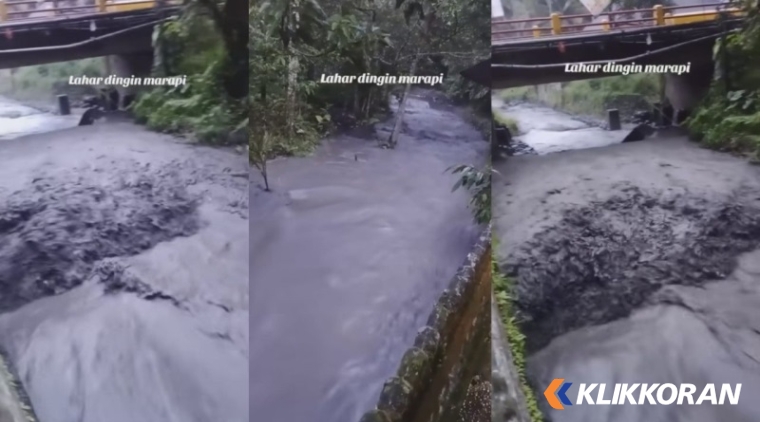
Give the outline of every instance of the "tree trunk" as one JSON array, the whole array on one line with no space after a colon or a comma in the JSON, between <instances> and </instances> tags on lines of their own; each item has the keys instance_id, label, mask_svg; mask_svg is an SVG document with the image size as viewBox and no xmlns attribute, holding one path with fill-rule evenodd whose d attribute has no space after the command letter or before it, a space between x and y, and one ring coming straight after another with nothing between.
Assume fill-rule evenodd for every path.
<instances>
[{"instance_id":1,"label":"tree trunk","mask_svg":"<svg viewBox=\"0 0 760 422\"><path fill-rule=\"evenodd\" d=\"M408 83L406 86L396 114L396 119L393 130L387 142L388 147L393 148L397 145L398 139L400 135L408 97L411 89L411 84ZM414 57L411 66L409 76L414 76L419 59L419 54L417 53Z\"/></svg>"},{"instance_id":2,"label":"tree trunk","mask_svg":"<svg viewBox=\"0 0 760 422\"><path fill-rule=\"evenodd\" d=\"M270 136L266 129L262 130L254 130L252 136L252 140L249 146L251 152L249 152L253 166L258 169L264 180L264 191L271 192L268 179L268 161L270 157L272 146Z\"/></svg>"},{"instance_id":3,"label":"tree trunk","mask_svg":"<svg viewBox=\"0 0 760 422\"><path fill-rule=\"evenodd\" d=\"M223 9L219 8L215 0L198 0L210 13L215 25L221 34L225 47L227 59L226 67L223 77L223 84L226 92L231 98L242 99L248 97L248 44L249 40L248 11L248 0L226 0Z\"/></svg>"},{"instance_id":4,"label":"tree trunk","mask_svg":"<svg viewBox=\"0 0 760 422\"><path fill-rule=\"evenodd\" d=\"M268 180L267 163L265 159L262 163L260 171L264 180L265 188L266 193L267 192L271 192Z\"/></svg>"},{"instance_id":5,"label":"tree trunk","mask_svg":"<svg viewBox=\"0 0 760 422\"><path fill-rule=\"evenodd\" d=\"M288 126L288 132L289 136L294 135L295 131L294 125L297 119L298 102L298 91L297 93L298 76L300 67L298 57L293 54L291 49L289 52L290 56L288 66L287 94L286 103L286 119Z\"/></svg>"}]
</instances>

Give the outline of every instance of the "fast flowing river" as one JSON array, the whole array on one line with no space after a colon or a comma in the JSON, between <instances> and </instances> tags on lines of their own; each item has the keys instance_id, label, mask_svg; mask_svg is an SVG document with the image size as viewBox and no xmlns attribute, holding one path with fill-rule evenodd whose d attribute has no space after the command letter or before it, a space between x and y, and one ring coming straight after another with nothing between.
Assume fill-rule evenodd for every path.
<instances>
[{"instance_id":1,"label":"fast flowing river","mask_svg":"<svg viewBox=\"0 0 760 422\"><path fill-rule=\"evenodd\" d=\"M734 406L666 406L660 405L574 406L561 410L543 409L553 422L755 422L760 416L760 361L760 169L741 158L700 148L679 134L663 135L639 142L620 144L623 136L590 127L562 113L531 105L505 107L497 101L494 109L517 120L523 134L518 137L540 154L511 157L495 165L494 200L495 230L501 240L498 255L500 267L518 279L518 307L523 316L529 351L528 373L536 391L542 392L554 377L573 382L569 395L574 398L580 383L694 383L697 387L696 399L705 384L742 383L740 402Z\"/></svg>"},{"instance_id":2,"label":"fast flowing river","mask_svg":"<svg viewBox=\"0 0 760 422\"><path fill-rule=\"evenodd\" d=\"M0 346L14 367L40 422L248 422L248 286L248 188L249 168L245 155L226 150L194 146L123 121L76 128L77 119L40 113L11 102L0 102L0 205Z\"/></svg>"},{"instance_id":3,"label":"fast flowing river","mask_svg":"<svg viewBox=\"0 0 760 422\"><path fill-rule=\"evenodd\" d=\"M0 96L0 140L10 139L31 134L48 132L77 126L80 117L77 113L67 116L54 115L31 107L26 106L13 100Z\"/></svg>"},{"instance_id":4,"label":"fast flowing river","mask_svg":"<svg viewBox=\"0 0 760 422\"><path fill-rule=\"evenodd\" d=\"M431 312L433 305L472 247L478 234L468 207L468 193L452 190L455 179L446 168L462 163L483 164L488 147L479 133L462 119L455 108L433 100L437 97L423 91L409 100L403 134L396 150L381 150L375 141L344 135L328 139L312 157L279 159L270 164L271 193L261 191L259 178L254 174L251 195L251 275L253 300L251 318L251 404L259 420L271 422L355 422L376 403L384 380L395 372L401 356ZM390 121L378 126L380 136L387 137Z\"/></svg>"}]
</instances>

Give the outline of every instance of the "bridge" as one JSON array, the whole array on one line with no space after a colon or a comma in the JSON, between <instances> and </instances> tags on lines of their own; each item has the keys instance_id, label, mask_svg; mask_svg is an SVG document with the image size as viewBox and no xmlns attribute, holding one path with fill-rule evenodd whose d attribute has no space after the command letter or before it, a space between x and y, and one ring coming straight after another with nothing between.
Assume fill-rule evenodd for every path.
<instances>
[{"instance_id":1,"label":"bridge","mask_svg":"<svg viewBox=\"0 0 760 422\"><path fill-rule=\"evenodd\" d=\"M596 78L623 74L626 65L666 65L689 64L689 72L683 74L665 73L665 95L675 110L690 110L699 102L709 88L714 73L713 48L716 39L738 29L743 23L745 12L727 6L726 2L696 5L665 7L658 5L650 9L614 11L601 16L583 15L564 16L554 13L551 17L509 20L496 16L492 21L492 58L461 72L462 76L477 83L499 89ZM567 71L566 65L578 63L603 65L596 71L586 72ZM607 72L602 66L607 63L619 64L622 71ZM683 11L700 7L700 11Z\"/></svg>"},{"instance_id":2,"label":"bridge","mask_svg":"<svg viewBox=\"0 0 760 422\"><path fill-rule=\"evenodd\" d=\"M633 64L680 64L691 63L689 74L681 75L681 84L704 84L712 74L712 52L715 39L741 25L745 13L728 7L724 2L698 5L666 7L658 5L650 9L612 11L599 16L589 14L564 16L556 13L548 17L511 20L496 16L492 21L492 58L463 72L466 78L497 89L595 78L614 75L621 72L566 72L566 63Z\"/></svg>"},{"instance_id":3,"label":"bridge","mask_svg":"<svg viewBox=\"0 0 760 422\"><path fill-rule=\"evenodd\" d=\"M115 73L126 76L143 74L150 69L152 61L152 36L154 26L179 12L181 5L179 0L136 0L130 1L108 0L0 0L0 69L11 68L96 57L110 56L115 58Z\"/></svg>"}]
</instances>

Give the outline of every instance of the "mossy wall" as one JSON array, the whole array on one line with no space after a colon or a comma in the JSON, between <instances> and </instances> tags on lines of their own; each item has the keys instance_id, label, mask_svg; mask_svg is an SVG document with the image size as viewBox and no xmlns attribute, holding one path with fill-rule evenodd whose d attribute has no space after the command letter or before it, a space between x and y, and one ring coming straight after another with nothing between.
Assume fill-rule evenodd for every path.
<instances>
[{"instance_id":1,"label":"mossy wall","mask_svg":"<svg viewBox=\"0 0 760 422\"><path fill-rule=\"evenodd\" d=\"M413 344L404 355L395 376L386 381L375 409L365 414L359 422L490 422L490 393L476 394L485 385L490 386L490 318L491 276L492 272L490 230L486 229L459 270L439 299L430 315L426 326L421 329Z\"/></svg>"}]
</instances>

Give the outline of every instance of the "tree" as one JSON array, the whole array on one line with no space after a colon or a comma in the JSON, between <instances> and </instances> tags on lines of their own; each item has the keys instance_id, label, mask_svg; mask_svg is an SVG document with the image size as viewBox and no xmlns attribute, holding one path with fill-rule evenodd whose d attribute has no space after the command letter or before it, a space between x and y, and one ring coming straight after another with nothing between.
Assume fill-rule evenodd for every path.
<instances>
[{"instance_id":1,"label":"tree","mask_svg":"<svg viewBox=\"0 0 760 422\"><path fill-rule=\"evenodd\" d=\"M287 73L287 95L286 122L289 135L295 135L295 124L299 110L298 86L301 69L300 56L298 49L299 44L314 45L325 25L325 14L317 0L277 0L270 2L273 14L278 25L277 29L282 46L288 60Z\"/></svg>"},{"instance_id":2,"label":"tree","mask_svg":"<svg viewBox=\"0 0 760 422\"><path fill-rule=\"evenodd\" d=\"M263 143L264 132L268 134L273 156L307 153L330 127L370 124L387 109L389 94L396 87L380 84L319 84L320 75L396 75L408 72L453 75L488 57L490 42L490 11L481 4L460 0L427 0L431 14L417 7L419 1L400 2L397 9L395 0L264 0L251 8L250 75L252 90L252 136L251 145ZM468 101L474 97L489 103L487 88L475 87L457 76L446 79L445 89L458 99ZM399 120L394 140L398 138L401 125Z\"/></svg>"},{"instance_id":3,"label":"tree","mask_svg":"<svg viewBox=\"0 0 760 422\"><path fill-rule=\"evenodd\" d=\"M226 92L233 99L246 99L249 93L248 73L248 52L249 32L248 15L249 11L248 0L226 0L224 4L220 9L216 0L197 0L199 4L209 12L214 23L221 35L223 40L227 57L227 61L223 78L223 84Z\"/></svg>"},{"instance_id":4,"label":"tree","mask_svg":"<svg viewBox=\"0 0 760 422\"><path fill-rule=\"evenodd\" d=\"M269 183L268 163L275 155L275 146L274 137L268 131L264 130L263 133L252 136L252 141L250 145L249 156L251 162L259 171L263 178L264 184L264 190L268 192L271 191Z\"/></svg>"},{"instance_id":5,"label":"tree","mask_svg":"<svg viewBox=\"0 0 760 422\"><path fill-rule=\"evenodd\" d=\"M293 9L298 1L268 1L249 9L249 17L251 37L250 52L250 82L254 89L250 104L249 133L249 160L261 172L265 185L265 190L270 190L267 162L278 155L290 155L305 150L304 146L309 144L320 134L315 129L303 124L301 112L309 108L305 105L300 107L298 96L302 92L308 92L314 85L309 83L302 83L299 79L298 51L295 47L295 42L311 41L314 34L309 32L314 30L303 23L311 20L303 18L303 13L309 14L308 7ZM295 23L289 24L289 19Z\"/></svg>"},{"instance_id":6,"label":"tree","mask_svg":"<svg viewBox=\"0 0 760 422\"><path fill-rule=\"evenodd\" d=\"M431 6L427 11L427 17L422 3L416 1L406 2L404 11L404 15L407 25L413 25L416 33L420 35L423 40L429 40L431 26L435 19L435 10ZM393 148L397 145L403 124L407 101L411 88L411 83L407 83L403 92L401 100L399 104L393 129L385 145L389 148ZM418 45L412 56L409 73L409 77L415 75L420 57L420 51L422 47ZM405 2L405 0L396 0L396 9L399 9Z\"/></svg>"}]
</instances>

